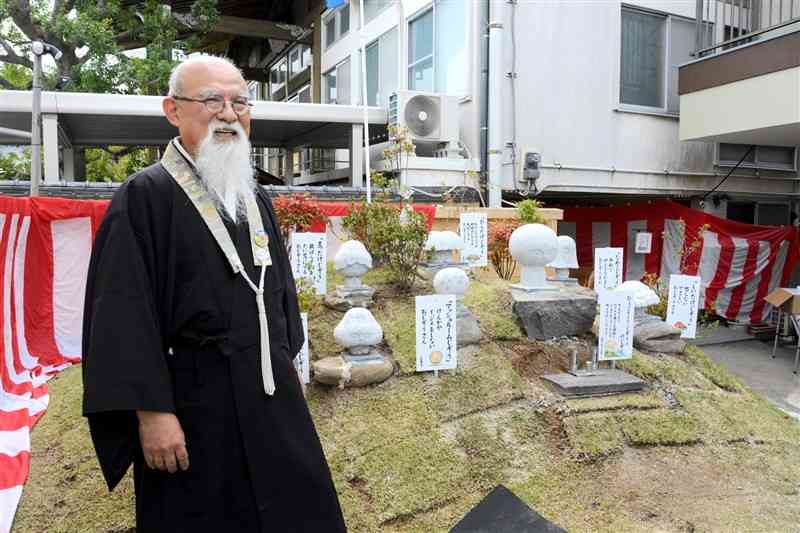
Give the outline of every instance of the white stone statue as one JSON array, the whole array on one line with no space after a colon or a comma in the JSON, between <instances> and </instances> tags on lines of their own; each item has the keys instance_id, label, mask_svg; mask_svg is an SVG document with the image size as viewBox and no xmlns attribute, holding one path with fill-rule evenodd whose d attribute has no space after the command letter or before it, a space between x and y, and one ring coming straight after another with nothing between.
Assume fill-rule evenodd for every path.
<instances>
[{"instance_id":1,"label":"white stone statue","mask_svg":"<svg viewBox=\"0 0 800 533\"><path fill-rule=\"evenodd\" d=\"M573 278L569 278L569 269L578 267L576 244L574 240L570 237L565 235L557 236L558 242L558 250L556 258L546 266L548 266L555 269L555 276L554 280L562 282L578 282Z\"/></svg>"},{"instance_id":2,"label":"white stone statue","mask_svg":"<svg viewBox=\"0 0 800 533\"><path fill-rule=\"evenodd\" d=\"M350 240L343 243L334 257L334 270L345 278L344 285L339 285L325 296L325 305L340 311L346 311L355 307L370 307L373 303L375 289L362 283L361 277L367 273L372 267L372 257L361 241Z\"/></svg>"},{"instance_id":3,"label":"white stone statue","mask_svg":"<svg viewBox=\"0 0 800 533\"><path fill-rule=\"evenodd\" d=\"M381 326L367 309L360 307L354 307L346 312L334 331L334 337L337 343L344 347L345 351L340 355L324 358L313 362L314 382L341 387L361 387L384 381L394 373L395 365L392 357L380 351L378 346L384 338Z\"/></svg>"},{"instance_id":4,"label":"white stone statue","mask_svg":"<svg viewBox=\"0 0 800 533\"><path fill-rule=\"evenodd\" d=\"M433 280L434 291L440 295L454 295L456 299L456 315L457 319L456 328L457 346L460 347L479 342L481 335L478 319L464 306L464 296L469 286L470 281L466 273L461 268L449 267L438 271Z\"/></svg>"},{"instance_id":5,"label":"white stone statue","mask_svg":"<svg viewBox=\"0 0 800 533\"><path fill-rule=\"evenodd\" d=\"M658 304L660 299L656 292L648 286L640 281L630 280L631 281L626 281L619 285L613 290L618 291L626 291L634 293L634 306L637 308L649 307L647 306Z\"/></svg>"},{"instance_id":6,"label":"white stone statue","mask_svg":"<svg viewBox=\"0 0 800 533\"><path fill-rule=\"evenodd\" d=\"M453 255L454 251L463 249L464 245L463 241L459 235L452 231L431 231L428 236L425 246L425 250L433 252L434 257L428 264L449 265L454 264Z\"/></svg>"},{"instance_id":7,"label":"white stone statue","mask_svg":"<svg viewBox=\"0 0 800 533\"><path fill-rule=\"evenodd\" d=\"M361 277L369 271L372 267L372 257L364 245L360 241L354 240L349 240L342 244L334 258L334 270L345 277L345 287L353 289L363 287Z\"/></svg>"},{"instance_id":8,"label":"white stone statue","mask_svg":"<svg viewBox=\"0 0 800 533\"><path fill-rule=\"evenodd\" d=\"M512 255L522 266L520 285L514 285L514 288L531 291L553 288L547 283L544 267L556 258L558 250L558 239L554 231L547 226L540 224L526 224L514 230L509 240L509 250Z\"/></svg>"},{"instance_id":9,"label":"white stone statue","mask_svg":"<svg viewBox=\"0 0 800 533\"><path fill-rule=\"evenodd\" d=\"M375 319L370 311L365 308L356 307L347 311L342 319L334 330L334 337L337 342L346 349L348 355L358 356L371 354L377 345L383 340L383 332L381 326Z\"/></svg>"}]
</instances>

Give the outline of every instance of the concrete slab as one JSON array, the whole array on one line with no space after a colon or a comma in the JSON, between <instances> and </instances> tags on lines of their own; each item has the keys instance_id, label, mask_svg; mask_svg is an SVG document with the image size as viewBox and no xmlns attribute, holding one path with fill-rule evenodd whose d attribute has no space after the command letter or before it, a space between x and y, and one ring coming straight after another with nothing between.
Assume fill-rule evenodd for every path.
<instances>
[{"instance_id":1,"label":"concrete slab","mask_svg":"<svg viewBox=\"0 0 800 533\"><path fill-rule=\"evenodd\" d=\"M716 362L724 367L757 393L766 398L794 417L800 419L800 376L793 374L794 362L794 348L790 346L778 346L775 359L771 358L772 343L755 340L739 342L704 346L703 351Z\"/></svg>"},{"instance_id":2,"label":"concrete slab","mask_svg":"<svg viewBox=\"0 0 800 533\"><path fill-rule=\"evenodd\" d=\"M595 375L578 377L568 373L544 375L543 379L547 382L560 394L567 397L592 396L605 395L637 391L643 389L645 384L642 380L621 370L613 369L603 369L596 371Z\"/></svg>"},{"instance_id":3,"label":"concrete slab","mask_svg":"<svg viewBox=\"0 0 800 533\"><path fill-rule=\"evenodd\" d=\"M755 339L752 335L748 333L747 328L732 328L721 326L715 327L699 328L695 339L688 340L688 342L696 346L705 346Z\"/></svg>"}]
</instances>

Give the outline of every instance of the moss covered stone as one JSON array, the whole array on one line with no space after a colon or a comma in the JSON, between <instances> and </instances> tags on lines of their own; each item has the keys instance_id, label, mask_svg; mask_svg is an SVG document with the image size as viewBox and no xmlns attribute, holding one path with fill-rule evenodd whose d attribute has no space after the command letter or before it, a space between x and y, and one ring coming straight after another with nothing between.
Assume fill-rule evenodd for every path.
<instances>
[{"instance_id":1,"label":"moss covered stone","mask_svg":"<svg viewBox=\"0 0 800 533\"><path fill-rule=\"evenodd\" d=\"M659 409L660 410L636 412L618 415L618 419L623 432L629 443L636 446L651 445L676 445L697 443L700 439L700 430L698 422L693 416L673 410Z\"/></svg>"},{"instance_id":2,"label":"moss covered stone","mask_svg":"<svg viewBox=\"0 0 800 533\"><path fill-rule=\"evenodd\" d=\"M727 391L734 392L743 392L745 389L741 382L728 372L712 361L708 356L695 346L687 345L685 350L686 360L708 379L717 386Z\"/></svg>"},{"instance_id":3,"label":"moss covered stone","mask_svg":"<svg viewBox=\"0 0 800 533\"><path fill-rule=\"evenodd\" d=\"M480 319L481 327L487 337L498 340L515 340L523 338L523 333L512 310L512 302L507 283L501 280L494 280L471 284L465 296L464 304Z\"/></svg>"},{"instance_id":4,"label":"moss covered stone","mask_svg":"<svg viewBox=\"0 0 800 533\"><path fill-rule=\"evenodd\" d=\"M664 355L650 355L634 350L633 358L616 363L618 367L648 381L657 381L681 386L706 390L711 390L715 388L712 382L696 369L680 359L672 356Z\"/></svg>"},{"instance_id":5,"label":"moss covered stone","mask_svg":"<svg viewBox=\"0 0 800 533\"><path fill-rule=\"evenodd\" d=\"M652 409L666 406L664 401L656 393L652 392L625 394L592 398L583 398L566 400L566 404L572 414L577 414L601 411L610 411L624 409Z\"/></svg>"},{"instance_id":6,"label":"moss covered stone","mask_svg":"<svg viewBox=\"0 0 800 533\"><path fill-rule=\"evenodd\" d=\"M592 460L620 452L624 443L623 437L617 419L613 416L605 414L571 416L564 419L564 428L573 451L579 458Z\"/></svg>"}]
</instances>

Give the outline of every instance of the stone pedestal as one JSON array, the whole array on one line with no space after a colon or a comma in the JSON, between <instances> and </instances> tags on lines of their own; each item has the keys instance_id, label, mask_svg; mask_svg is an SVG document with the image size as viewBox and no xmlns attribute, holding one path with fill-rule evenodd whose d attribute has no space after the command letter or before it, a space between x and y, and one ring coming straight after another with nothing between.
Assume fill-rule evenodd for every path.
<instances>
[{"instance_id":1,"label":"stone pedestal","mask_svg":"<svg viewBox=\"0 0 800 533\"><path fill-rule=\"evenodd\" d=\"M634 329L634 346L641 350L664 353L680 353L685 349L686 342L680 338L681 330L673 327L657 317L652 317L656 320L646 320L636 323Z\"/></svg>"},{"instance_id":2,"label":"stone pedestal","mask_svg":"<svg viewBox=\"0 0 800 533\"><path fill-rule=\"evenodd\" d=\"M371 354L355 356L348 355L329 357L313 362L314 376L314 381L323 384L340 388L351 387L363 387L368 385L382 382L389 378L394 372L394 360L389 356L377 352Z\"/></svg>"},{"instance_id":3,"label":"stone pedestal","mask_svg":"<svg viewBox=\"0 0 800 533\"><path fill-rule=\"evenodd\" d=\"M478 319L461 302L457 302L457 320L456 324L457 338L457 348L479 343L481 336L481 332Z\"/></svg>"},{"instance_id":4,"label":"stone pedestal","mask_svg":"<svg viewBox=\"0 0 800 533\"><path fill-rule=\"evenodd\" d=\"M579 335L590 331L596 314L596 296L593 291L579 287L569 288L563 287L551 290L527 291L511 288L511 294L513 301L513 311L520 320L529 339L545 340L558 337Z\"/></svg>"},{"instance_id":5,"label":"stone pedestal","mask_svg":"<svg viewBox=\"0 0 800 533\"><path fill-rule=\"evenodd\" d=\"M374 304L373 298L375 289L366 285L362 285L354 288L339 285L333 292L326 295L324 299L325 305L333 309L340 311L345 312L354 307L360 307L369 308Z\"/></svg>"}]
</instances>

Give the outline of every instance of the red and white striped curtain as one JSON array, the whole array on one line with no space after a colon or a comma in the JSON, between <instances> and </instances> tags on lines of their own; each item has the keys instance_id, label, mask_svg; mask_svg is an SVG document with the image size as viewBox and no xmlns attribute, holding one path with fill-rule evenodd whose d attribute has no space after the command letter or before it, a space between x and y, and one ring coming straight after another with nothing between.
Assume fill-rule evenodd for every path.
<instances>
[{"instance_id":1,"label":"red and white striped curtain","mask_svg":"<svg viewBox=\"0 0 800 533\"><path fill-rule=\"evenodd\" d=\"M13 198L0 196L0 249L2 256L0 267L0 328L0 469L0 533L9 532L28 475L30 454L30 431L44 413L48 403L47 381L60 370L80 361L84 296L91 250L95 235L109 202L50 198ZM320 202L319 206L327 216L344 216L349 212L351 204ZM430 227L435 211L435 206L414 206L415 210L425 213ZM326 231L321 225L315 231Z\"/></svg>"},{"instance_id":2,"label":"red and white striped curtain","mask_svg":"<svg viewBox=\"0 0 800 533\"><path fill-rule=\"evenodd\" d=\"M84 292L93 237L107 206L108 201L82 201L62 199L0 197L0 251L2 258L0 265L0 324L2 328L0 339L0 485L0 533L9 532L28 474L30 455L30 431L45 411L49 399L46 382L58 371L80 360Z\"/></svg>"},{"instance_id":3,"label":"red and white striped curtain","mask_svg":"<svg viewBox=\"0 0 800 533\"><path fill-rule=\"evenodd\" d=\"M571 235L576 241L580 266L592 266L594 248L611 246L625 248L625 280L641 279L645 273L658 274L665 282L671 274L700 275L704 292L703 306L728 319L749 323L762 321L770 309L763 298L776 287L786 285L798 259L798 232L794 226L757 226L727 220L668 201L661 201L609 208L569 208L564 210L564 220L559 222L559 234ZM636 234L644 231L654 234L650 254L635 254Z\"/></svg>"}]
</instances>

